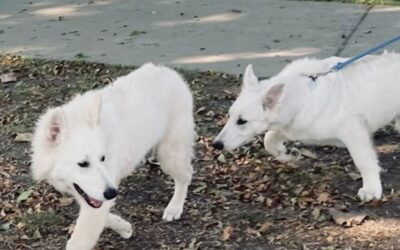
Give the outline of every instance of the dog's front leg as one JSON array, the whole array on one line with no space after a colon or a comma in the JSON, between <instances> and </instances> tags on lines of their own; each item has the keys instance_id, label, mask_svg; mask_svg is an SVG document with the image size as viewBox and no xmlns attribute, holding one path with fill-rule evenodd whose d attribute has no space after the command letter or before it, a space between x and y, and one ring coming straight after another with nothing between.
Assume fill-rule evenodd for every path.
<instances>
[{"instance_id":1,"label":"dog's front leg","mask_svg":"<svg viewBox=\"0 0 400 250\"><path fill-rule=\"evenodd\" d=\"M106 224L106 221L108 217L109 211L114 202L111 201L105 201L102 207L96 209L91 207L86 204L81 204L79 214L73 233L67 243L66 250L91 250L95 245L98 239Z\"/></svg>"},{"instance_id":2,"label":"dog's front leg","mask_svg":"<svg viewBox=\"0 0 400 250\"><path fill-rule=\"evenodd\" d=\"M365 119L361 117L355 117L349 120L342 128L340 138L347 148L356 166L360 172L362 177L363 185L361 189L359 189L358 194L361 200L368 201L375 198L380 199L382 195L382 187L380 179L380 167L378 163L378 158L371 139Z\"/></svg>"},{"instance_id":3,"label":"dog's front leg","mask_svg":"<svg viewBox=\"0 0 400 250\"><path fill-rule=\"evenodd\" d=\"M107 227L118 233L122 237L126 239L129 239L132 235L132 227L130 223L120 217L120 216L110 213L109 212L108 217L106 223L106 227Z\"/></svg>"},{"instance_id":4,"label":"dog's front leg","mask_svg":"<svg viewBox=\"0 0 400 250\"><path fill-rule=\"evenodd\" d=\"M287 139L283 134L277 131L269 131L265 134L264 139L264 146L266 151L275 157L278 161L283 162L288 162L293 160L297 160L299 159L289 153L287 153L287 149L284 144L284 142L288 140Z\"/></svg>"}]
</instances>

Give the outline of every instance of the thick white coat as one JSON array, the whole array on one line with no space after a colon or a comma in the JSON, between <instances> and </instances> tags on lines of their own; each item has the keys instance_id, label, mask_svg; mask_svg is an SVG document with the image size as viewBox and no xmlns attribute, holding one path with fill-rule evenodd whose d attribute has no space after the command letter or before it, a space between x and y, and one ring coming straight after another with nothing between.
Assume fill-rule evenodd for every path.
<instances>
[{"instance_id":1,"label":"thick white coat","mask_svg":"<svg viewBox=\"0 0 400 250\"><path fill-rule=\"evenodd\" d=\"M309 76L319 73L326 72L338 62L344 62L346 58L333 57L321 60L308 58L297 60L287 66L276 76L259 82L253 72L250 64L244 75L242 91L230 109L228 122L216 139L226 150L232 150L253 137L254 135L268 131L265 136L264 143L266 150L279 160L284 161L293 160L293 156L287 153L283 142L290 140L297 140L310 144L344 146L348 149L363 178L363 186L357 193L362 200L368 200L382 197L382 186L380 180L378 159L370 137L373 132L387 124L392 120L396 120L396 128L400 129L400 55L395 53L385 53L378 56L369 56L345 68L340 71L321 76L313 83ZM248 121L244 124L238 125L239 118Z\"/></svg>"},{"instance_id":2,"label":"thick white coat","mask_svg":"<svg viewBox=\"0 0 400 250\"><path fill-rule=\"evenodd\" d=\"M109 86L99 90L90 91L78 96L63 106L48 110L40 119L37 124L32 145L32 171L35 179L47 181L60 191L72 194L80 204L80 213L73 233L67 245L67 250L87 250L93 248L104 227L112 228L125 238L130 238L132 231L131 225L117 215L109 213L113 200L107 201L103 194L107 187L117 188L122 178L130 174L150 150L155 149L163 170L173 178L175 183L175 192L162 217L168 221L180 218L187 191L192 175L191 159L194 136L193 106L191 93L184 81L175 71L165 67L147 64L127 75L119 78ZM73 187L74 182L91 198L103 203L101 207L96 209L91 207ZM90 166L82 168L77 164L86 160ZM103 163L102 156L106 156Z\"/></svg>"}]
</instances>

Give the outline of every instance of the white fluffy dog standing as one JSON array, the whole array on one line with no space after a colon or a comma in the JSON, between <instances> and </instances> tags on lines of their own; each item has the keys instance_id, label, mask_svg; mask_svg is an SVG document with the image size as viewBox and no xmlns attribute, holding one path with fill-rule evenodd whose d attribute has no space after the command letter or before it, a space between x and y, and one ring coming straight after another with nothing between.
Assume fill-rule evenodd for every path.
<instances>
[{"instance_id":1,"label":"white fluffy dog standing","mask_svg":"<svg viewBox=\"0 0 400 250\"><path fill-rule=\"evenodd\" d=\"M233 150L257 134L269 131L265 134L264 143L265 149L279 160L284 162L292 159L292 155L288 154L283 142L290 140L297 140L311 144L343 146L347 148L362 177L363 185L358 194L361 200L379 199L382 195L382 187L380 179L380 168L377 155L370 134L395 119L397 131L400 129L400 55L395 53L387 53L377 56L369 56L337 72L321 76L314 82L307 76L327 71L338 62L343 62L345 58L332 57L324 60L310 59L303 59L292 62L277 75L267 80L258 81L250 64L245 71L241 93L229 110L229 118L225 126L213 143L215 148L220 149Z\"/></svg>"},{"instance_id":2,"label":"white fluffy dog standing","mask_svg":"<svg viewBox=\"0 0 400 250\"><path fill-rule=\"evenodd\" d=\"M99 90L90 91L78 96L63 106L48 110L38 121L32 144L32 168L34 179L45 180L59 190L73 195L80 205L80 210L74 231L67 244L67 250L87 250L94 247L104 227L111 228L125 238L129 238L132 233L131 225L117 215L109 213L117 193L117 188L122 178L130 174L135 167L152 148L156 149L157 157L164 171L172 177L175 183L174 194L164 212L163 219L169 221L180 218L192 174L191 158L194 135L193 105L191 92L181 77L174 71L165 67L147 64L127 75L119 78L109 86Z\"/></svg>"}]
</instances>

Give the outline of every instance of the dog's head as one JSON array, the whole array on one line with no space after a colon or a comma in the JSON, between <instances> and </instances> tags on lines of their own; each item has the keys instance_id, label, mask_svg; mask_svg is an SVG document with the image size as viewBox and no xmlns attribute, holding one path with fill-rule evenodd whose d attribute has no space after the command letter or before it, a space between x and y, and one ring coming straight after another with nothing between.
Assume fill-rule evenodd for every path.
<instances>
[{"instance_id":1,"label":"dog's head","mask_svg":"<svg viewBox=\"0 0 400 250\"><path fill-rule=\"evenodd\" d=\"M61 192L66 192L71 194L78 199L79 202L85 202L92 207L97 208L102 206L103 201L113 199L116 195L116 184L107 168L106 142L102 131L99 125L101 105L101 96L95 92L91 92L76 97L69 103L63 106L48 110L38 121L34 136L32 143L32 163L31 168L33 175L36 180L45 180Z\"/></svg>"},{"instance_id":2,"label":"dog's head","mask_svg":"<svg viewBox=\"0 0 400 250\"><path fill-rule=\"evenodd\" d=\"M276 83L267 81L259 82L253 71L252 65L247 66L247 67L243 77L243 83L241 92L239 96L230 108L228 121L213 143L214 147L221 150L224 149L230 151L236 148L256 135L269 129L271 125L275 121L284 89L284 85L280 83Z\"/></svg>"}]
</instances>

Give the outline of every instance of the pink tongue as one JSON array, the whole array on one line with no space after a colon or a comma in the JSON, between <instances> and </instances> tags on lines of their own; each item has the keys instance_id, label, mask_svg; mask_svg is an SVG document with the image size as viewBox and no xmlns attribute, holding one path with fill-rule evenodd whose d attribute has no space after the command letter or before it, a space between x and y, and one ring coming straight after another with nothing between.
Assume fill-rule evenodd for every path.
<instances>
[{"instance_id":1,"label":"pink tongue","mask_svg":"<svg viewBox=\"0 0 400 250\"><path fill-rule=\"evenodd\" d=\"M90 198L89 200L91 204L92 205L96 208L98 208L102 206L103 202L101 201L95 200L97 199Z\"/></svg>"}]
</instances>

